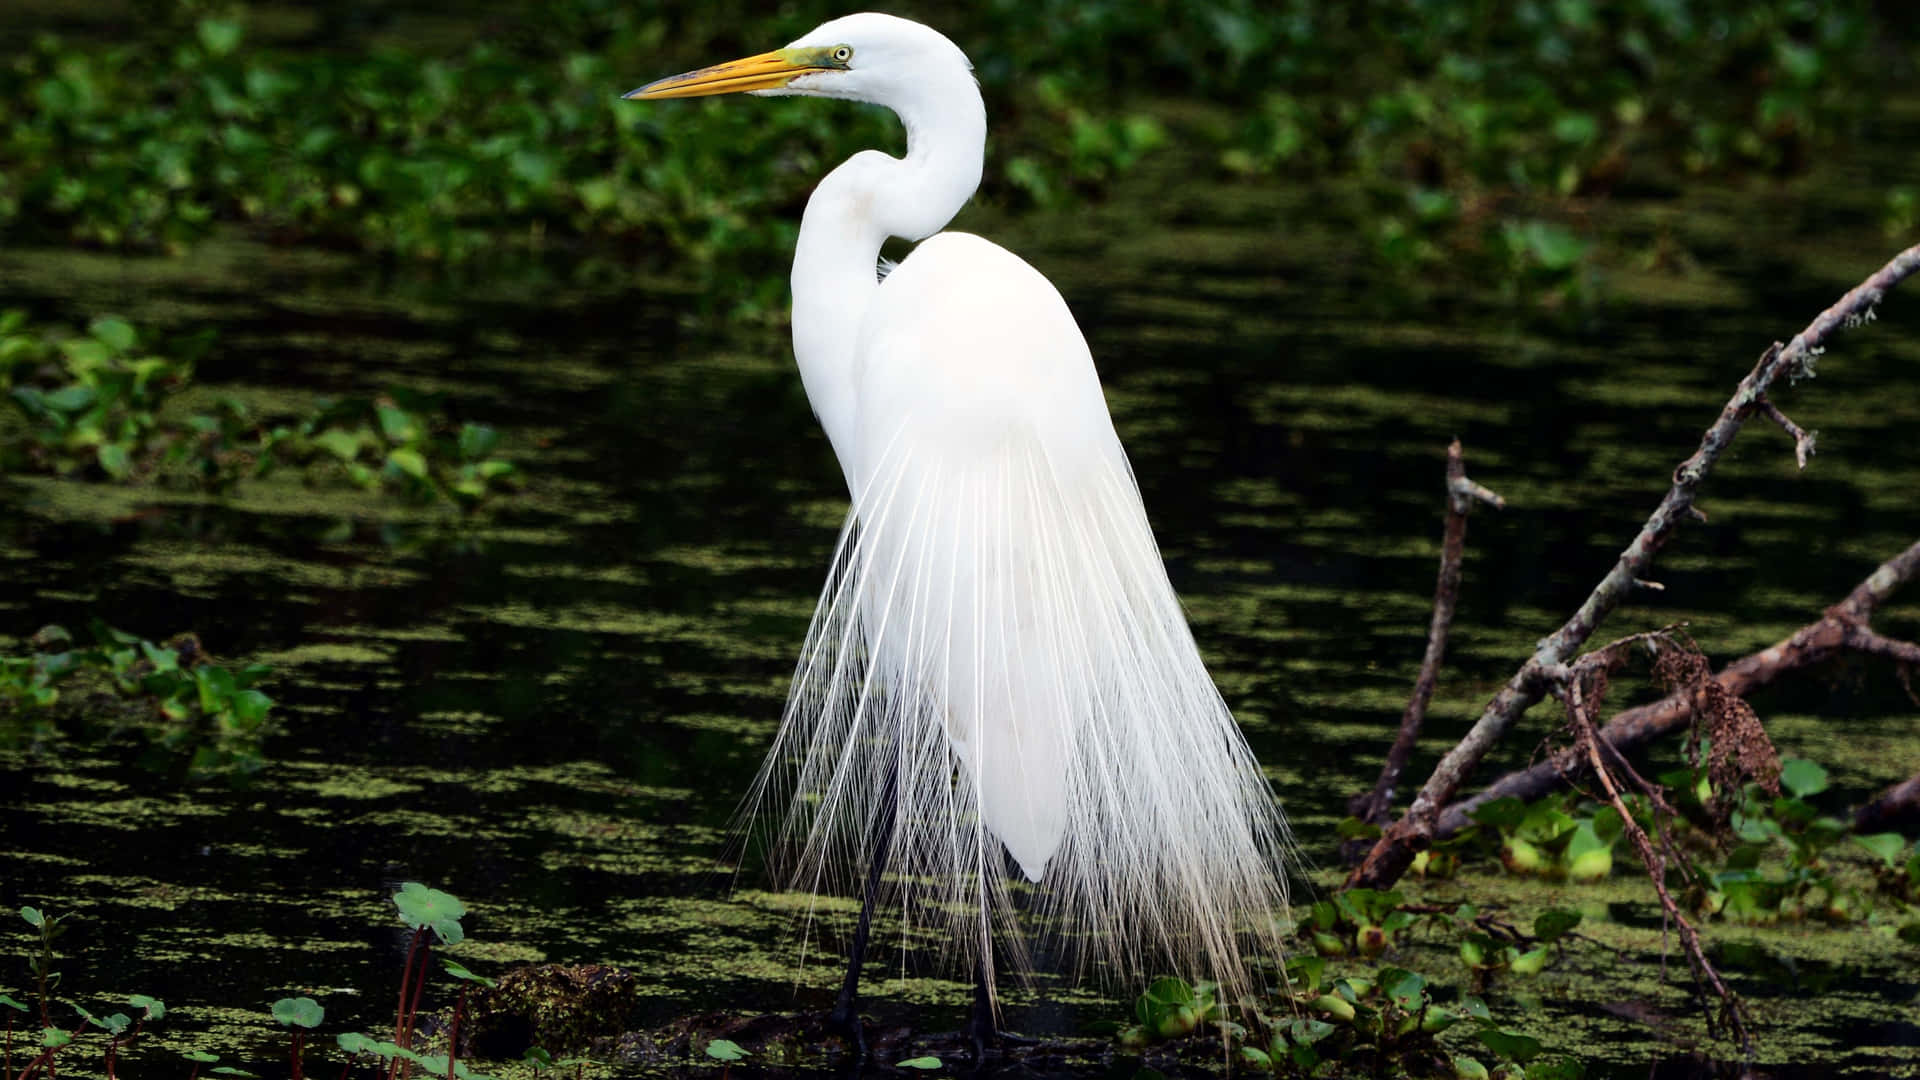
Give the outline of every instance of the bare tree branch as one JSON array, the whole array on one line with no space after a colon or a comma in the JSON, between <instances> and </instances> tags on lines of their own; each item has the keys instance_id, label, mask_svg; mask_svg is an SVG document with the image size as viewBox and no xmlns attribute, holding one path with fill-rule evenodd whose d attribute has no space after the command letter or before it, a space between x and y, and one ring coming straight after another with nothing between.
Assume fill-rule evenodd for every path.
<instances>
[{"instance_id":1,"label":"bare tree branch","mask_svg":"<svg viewBox=\"0 0 1920 1080\"><path fill-rule=\"evenodd\" d=\"M1722 1004L1721 1017L1749 1059L1753 1050L1740 999L1730 991L1705 954L1697 932L1670 895L1666 885L1666 861L1654 851L1650 838L1627 806L1612 775L1602 759L1599 741L1590 716L1597 708L1605 686L1605 669L1611 666L1625 641L1617 642L1585 657L1576 665L1565 685L1566 710L1575 739L1574 749L1585 756L1622 823L1623 830L1633 844L1654 887L1665 917L1677 929L1696 979L1710 986ZM1657 790L1641 781L1644 794L1654 795ZM1591 685L1596 691L1588 701L1587 688Z\"/></svg>"},{"instance_id":2,"label":"bare tree branch","mask_svg":"<svg viewBox=\"0 0 1920 1080\"><path fill-rule=\"evenodd\" d=\"M1417 851L1431 844L1438 816L1491 748L1548 689L1543 669L1567 662L1593 633L1601 621L1631 593L1678 524L1692 515L1695 492L1778 378L1810 376L1824 344L1836 331L1865 319L1891 288L1920 268L1920 244L1900 253L1822 313L1785 345L1771 345L1738 387L1693 454L1675 470L1670 490L1614 565L1572 617L1544 640L1489 704L1468 734L1444 757L1402 818L1384 832L1362 863L1348 876L1347 886L1387 887L1400 878Z\"/></svg>"},{"instance_id":3,"label":"bare tree branch","mask_svg":"<svg viewBox=\"0 0 1920 1080\"><path fill-rule=\"evenodd\" d=\"M1884 563L1820 618L1775 644L1728 665L1713 677L1730 696L1743 697L1785 673L1827 660L1862 640L1887 641L1867 628L1869 620L1883 601L1920 572L1920 540ZM1434 837L1446 837L1470 825L1472 812L1488 801L1503 797L1536 798L1585 773L1585 765L1577 751L1566 749L1526 769L1506 775L1472 798L1448 805L1436 820ZM1599 733L1601 741L1618 753L1687 727L1691 701L1680 691L1656 701L1620 712ZM1909 648L1905 642L1888 643Z\"/></svg>"},{"instance_id":4,"label":"bare tree branch","mask_svg":"<svg viewBox=\"0 0 1920 1080\"><path fill-rule=\"evenodd\" d=\"M1364 821L1381 825L1387 820L1395 788L1415 746L1437 679L1457 601L1462 569L1467 517L1475 500L1504 509L1504 498L1466 478L1462 445L1456 437L1447 448L1445 480L1447 512L1445 521L1440 567L1426 649L1410 701L1403 714L1399 730L1374 789L1350 802L1349 813Z\"/></svg>"},{"instance_id":5,"label":"bare tree branch","mask_svg":"<svg viewBox=\"0 0 1920 1080\"><path fill-rule=\"evenodd\" d=\"M1855 814L1852 825L1855 832L1865 834L1888 830L1903 822L1920 819L1920 773L1884 790Z\"/></svg>"}]
</instances>

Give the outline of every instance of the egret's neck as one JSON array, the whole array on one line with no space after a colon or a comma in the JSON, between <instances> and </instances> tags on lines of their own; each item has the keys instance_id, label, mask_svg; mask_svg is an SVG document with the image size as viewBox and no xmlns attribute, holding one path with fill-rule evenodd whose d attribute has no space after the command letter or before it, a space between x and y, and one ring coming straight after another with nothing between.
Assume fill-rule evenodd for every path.
<instances>
[{"instance_id":1,"label":"egret's neck","mask_svg":"<svg viewBox=\"0 0 1920 1080\"><path fill-rule=\"evenodd\" d=\"M858 493L860 463L854 459L854 355L859 328L878 288L876 267L883 242L892 235L917 242L945 227L977 187L982 171L985 135L984 104L969 73L918 85L912 95L890 102L905 126L909 149L903 159L863 150L823 178L806 205L792 269L794 350L806 392L835 450L852 491Z\"/></svg>"}]
</instances>

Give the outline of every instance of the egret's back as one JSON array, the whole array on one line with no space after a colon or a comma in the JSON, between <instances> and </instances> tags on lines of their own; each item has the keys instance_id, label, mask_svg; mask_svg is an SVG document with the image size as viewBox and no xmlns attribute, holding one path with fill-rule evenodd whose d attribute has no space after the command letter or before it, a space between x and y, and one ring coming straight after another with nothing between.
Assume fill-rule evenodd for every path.
<instances>
[{"instance_id":1,"label":"egret's back","mask_svg":"<svg viewBox=\"0 0 1920 1080\"><path fill-rule=\"evenodd\" d=\"M1041 890L1042 902L1083 958L1104 961L1132 976L1142 964L1243 985L1236 934L1250 934L1271 950L1284 909L1284 826L1265 781L1206 672L1167 578L1083 338L1056 290L1024 261L978 237L947 232L926 241L886 279L860 328L853 366L852 512L803 654L782 732L762 782L793 797L787 828L801 885L849 882L881 820L888 775L897 775L898 821L886 859L908 920L949 920L960 949L987 958L985 915L1010 919L1002 845Z\"/></svg>"}]
</instances>

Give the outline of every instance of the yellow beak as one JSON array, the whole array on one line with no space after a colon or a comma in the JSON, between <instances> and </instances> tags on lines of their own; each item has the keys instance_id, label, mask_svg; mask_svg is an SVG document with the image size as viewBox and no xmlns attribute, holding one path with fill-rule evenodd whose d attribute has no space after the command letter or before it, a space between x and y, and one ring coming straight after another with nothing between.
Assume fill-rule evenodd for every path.
<instances>
[{"instance_id":1,"label":"yellow beak","mask_svg":"<svg viewBox=\"0 0 1920 1080\"><path fill-rule=\"evenodd\" d=\"M623 95L624 99L661 99L706 96L785 87L796 76L834 69L805 63L782 49L660 79Z\"/></svg>"}]
</instances>

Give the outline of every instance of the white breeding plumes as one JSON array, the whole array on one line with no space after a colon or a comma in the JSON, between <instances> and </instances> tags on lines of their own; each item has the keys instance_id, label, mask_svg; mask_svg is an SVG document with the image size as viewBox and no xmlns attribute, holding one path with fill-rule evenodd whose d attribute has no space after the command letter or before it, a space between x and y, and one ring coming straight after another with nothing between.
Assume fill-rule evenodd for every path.
<instances>
[{"instance_id":1,"label":"white breeding plumes","mask_svg":"<svg viewBox=\"0 0 1920 1080\"><path fill-rule=\"evenodd\" d=\"M1024 971L1002 847L1039 888L1037 906L1077 955L1124 979L1159 970L1220 981L1231 995L1247 987L1241 942L1276 957L1285 903L1285 826L1268 786L1204 666L1167 577L1085 341L1057 290L1025 261L983 238L949 231L925 240L881 281L874 268L885 238L923 239L946 224L979 183L985 135L984 107L964 55L938 32L891 16L863 14L830 21L782 50L659 81L628 96L673 97L738 90L855 98L892 107L908 130L904 159L865 150L824 178L807 205L793 267L795 351L808 394L838 455L854 501L794 679L784 723L756 787L753 806L785 804L782 868L789 883L816 891L855 888L879 842L890 903L908 923L943 923L961 959L991 974L994 925Z\"/></svg>"}]
</instances>

